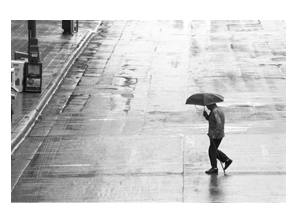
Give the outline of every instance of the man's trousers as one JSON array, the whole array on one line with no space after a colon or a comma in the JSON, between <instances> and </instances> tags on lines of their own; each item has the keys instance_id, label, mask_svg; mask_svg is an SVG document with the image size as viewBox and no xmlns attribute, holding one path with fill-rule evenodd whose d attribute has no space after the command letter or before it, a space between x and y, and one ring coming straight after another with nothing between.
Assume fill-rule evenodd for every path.
<instances>
[{"instance_id":1,"label":"man's trousers","mask_svg":"<svg viewBox=\"0 0 298 223\"><path fill-rule=\"evenodd\" d=\"M218 159L223 163L227 161L229 159L227 155L222 152L223 151L218 150L218 148L223 138L217 139L213 139L209 138L210 140L209 153L209 157L211 165L213 168L217 168L217 159Z\"/></svg>"}]
</instances>

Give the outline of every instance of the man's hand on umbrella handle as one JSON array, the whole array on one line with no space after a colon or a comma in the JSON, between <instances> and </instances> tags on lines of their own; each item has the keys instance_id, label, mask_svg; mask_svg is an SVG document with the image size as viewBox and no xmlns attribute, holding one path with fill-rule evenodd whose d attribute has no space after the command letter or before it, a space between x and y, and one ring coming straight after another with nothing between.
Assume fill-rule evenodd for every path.
<instances>
[{"instance_id":1,"label":"man's hand on umbrella handle","mask_svg":"<svg viewBox=\"0 0 298 223\"><path fill-rule=\"evenodd\" d=\"M207 112L204 110L203 115L207 121L208 119L209 121L209 116Z\"/></svg>"}]
</instances>

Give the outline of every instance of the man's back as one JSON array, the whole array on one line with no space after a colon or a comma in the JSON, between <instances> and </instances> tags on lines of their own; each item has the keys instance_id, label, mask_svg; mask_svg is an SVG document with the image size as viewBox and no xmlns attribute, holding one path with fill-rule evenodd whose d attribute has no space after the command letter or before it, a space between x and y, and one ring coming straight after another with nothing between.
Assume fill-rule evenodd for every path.
<instances>
[{"instance_id":1,"label":"man's back","mask_svg":"<svg viewBox=\"0 0 298 223\"><path fill-rule=\"evenodd\" d=\"M221 108L217 107L215 107L211 113L209 119L209 128L208 135L211 136L215 136L216 139L222 138L225 136L224 129L225 121L225 117L224 113Z\"/></svg>"}]
</instances>

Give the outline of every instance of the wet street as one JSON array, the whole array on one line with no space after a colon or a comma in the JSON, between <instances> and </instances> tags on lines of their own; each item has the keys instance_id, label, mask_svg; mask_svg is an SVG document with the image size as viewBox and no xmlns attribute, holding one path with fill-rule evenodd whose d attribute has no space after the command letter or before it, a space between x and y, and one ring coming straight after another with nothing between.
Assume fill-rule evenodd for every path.
<instances>
[{"instance_id":1,"label":"wet street","mask_svg":"<svg viewBox=\"0 0 298 223\"><path fill-rule=\"evenodd\" d=\"M227 203L246 202L286 202L286 23L282 21L235 20L223 21L104 21L100 30L90 41L85 50L77 59L30 132L11 157L11 202L194 202L198 203L221 202ZM225 96L225 101L217 104L225 111L226 122L225 131L226 135L219 147L234 161L224 174L218 161L219 175L205 175L210 166L208 154L209 140L207 135L208 123L203 116L204 107L184 104L189 95L199 92L213 92Z\"/></svg>"}]
</instances>

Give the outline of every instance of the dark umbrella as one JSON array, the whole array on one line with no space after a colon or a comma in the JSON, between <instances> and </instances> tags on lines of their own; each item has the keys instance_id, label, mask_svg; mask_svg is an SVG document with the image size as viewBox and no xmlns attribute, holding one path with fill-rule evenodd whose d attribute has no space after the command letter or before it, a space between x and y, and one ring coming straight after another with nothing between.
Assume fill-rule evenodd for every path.
<instances>
[{"instance_id":1,"label":"dark umbrella","mask_svg":"<svg viewBox=\"0 0 298 223\"><path fill-rule=\"evenodd\" d=\"M199 105L204 106L224 101L224 97L218 94L210 93L197 93L192 95L186 100L186 104L188 104Z\"/></svg>"}]
</instances>

